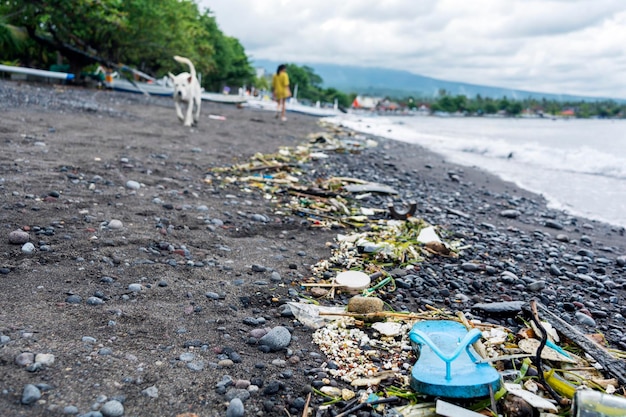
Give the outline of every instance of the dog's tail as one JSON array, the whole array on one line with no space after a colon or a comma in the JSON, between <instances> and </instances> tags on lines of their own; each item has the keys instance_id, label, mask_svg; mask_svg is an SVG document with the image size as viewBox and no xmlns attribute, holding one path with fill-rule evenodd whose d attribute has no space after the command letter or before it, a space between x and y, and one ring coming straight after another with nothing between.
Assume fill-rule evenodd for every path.
<instances>
[{"instance_id":1,"label":"dog's tail","mask_svg":"<svg viewBox=\"0 0 626 417\"><path fill-rule=\"evenodd\" d=\"M192 79L196 78L196 71L194 66L192 62L187 58L179 56L174 56L174 59L180 63L188 65L190 69L190 74L192 78Z\"/></svg>"}]
</instances>

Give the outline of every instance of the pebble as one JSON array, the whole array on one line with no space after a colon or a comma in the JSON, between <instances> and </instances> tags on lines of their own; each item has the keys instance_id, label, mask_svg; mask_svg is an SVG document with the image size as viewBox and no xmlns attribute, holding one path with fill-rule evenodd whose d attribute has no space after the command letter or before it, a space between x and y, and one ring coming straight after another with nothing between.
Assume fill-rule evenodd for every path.
<instances>
[{"instance_id":1,"label":"pebble","mask_svg":"<svg viewBox=\"0 0 626 417\"><path fill-rule=\"evenodd\" d=\"M239 398L233 398L230 402L227 409L226 413L226 417L243 417L245 413L245 411L243 403L241 399Z\"/></svg>"},{"instance_id":2,"label":"pebble","mask_svg":"<svg viewBox=\"0 0 626 417\"><path fill-rule=\"evenodd\" d=\"M22 253L27 254L32 254L35 250L35 246L30 242L26 242L21 248Z\"/></svg>"},{"instance_id":3,"label":"pebble","mask_svg":"<svg viewBox=\"0 0 626 417\"><path fill-rule=\"evenodd\" d=\"M139 190L141 187L140 183L136 181L130 180L126 182L126 188L133 190Z\"/></svg>"},{"instance_id":4,"label":"pebble","mask_svg":"<svg viewBox=\"0 0 626 417\"><path fill-rule=\"evenodd\" d=\"M499 213L500 216L502 217L509 218L513 219L518 217L522 214L517 210L512 209L508 210L504 210Z\"/></svg>"},{"instance_id":5,"label":"pebble","mask_svg":"<svg viewBox=\"0 0 626 417\"><path fill-rule=\"evenodd\" d=\"M30 352L25 352L18 354L15 359L15 361L16 365L21 366L27 366L35 362L35 357L34 353Z\"/></svg>"},{"instance_id":6,"label":"pebble","mask_svg":"<svg viewBox=\"0 0 626 417\"><path fill-rule=\"evenodd\" d=\"M524 301L510 301L508 302L480 303L478 303L472 306L472 310L481 312L488 315L514 315L520 312L525 303Z\"/></svg>"},{"instance_id":7,"label":"pebble","mask_svg":"<svg viewBox=\"0 0 626 417\"><path fill-rule=\"evenodd\" d=\"M545 223L545 227L546 227L558 230L562 230L564 227L562 224L556 221L552 220L547 220Z\"/></svg>"},{"instance_id":8,"label":"pebble","mask_svg":"<svg viewBox=\"0 0 626 417\"><path fill-rule=\"evenodd\" d=\"M73 415L74 414L78 414L79 411L77 407L72 405L68 405L63 408L63 414L69 414Z\"/></svg>"},{"instance_id":9,"label":"pebble","mask_svg":"<svg viewBox=\"0 0 626 417\"><path fill-rule=\"evenodd\" d=\"M112 230L119 230L123 228L123 223L119 220L115 219L111 219L108 224L108 228Z\"/></svg>"},{"instance_id":10,"label":"pebble","mask_svg":"<svg viewBox=\"0 0 626 417\"><path fill-rule=\"evenodd\" d=\"M21 400L21 403L25 405L29 405L39 400L42 396L40 389L36 386L32 384L26 384L24 387Z\"/></svg>"},{"instance_id":11,"label":"pebble","mask_svg":"<svg viewBox=\"0 0 626 417\"><path fill-rule=\"evenodd\" d=\"M104 301L100 298L92 296L87 299L87 304L92 305L100 305L104 304Z\"/></svg>"},{"instance_id":12,"label":"pebble","mask_svg":"<svg viewBox=\"0 0 626 417\"><path fill-rule=\"evenodd\" d=\"M227 401L229 401L233 399L239 399L242 401L244 401L250 398L250 392L246 389L231 388L226 392L225 396Z\"/></svg>"},{"instance_id":13,"label":"pebble","mask_svg":"<svg viewBox=\"0 0 626 417\"><path fill-rule=\"evenodd\" d=\"M355 296L350 298L347 309L350 312L360 314L365 314L378 312L383 311L384 307L384 302L380 298L374 297Z\"/></svg>"},{"instance_id":14,"label":"pebble","mask_svg":"<svg viewBox=\"0 0 626 417\"><path fill-rule=\"evenodd\" d=\"M8 239L10 244L23 244L29 241L30 237L28 233L22 230L16 230L14 231L9 233Z\"/></svg>"},{"instance_id":15,"label":"pebble","mask_svg":"<svg viewBox=\"0 0 626 417\"><path fill-rule=\"evenodd\" d=\"M267 346L271 351L279 351L285 348L290 345L291 339L291 334L287 328L282 326L277 326L272 329L265 335L259 340L259 344L263 346Z\"/></svg>"},{"instance_id":16,"label":"pebble","mask_svg":"<svg viewBox=\"0 0 626 417\"><path fill-rule=\"evenodd\" d=\"M148 397L151 398L158 398L159 396L159 392L157 387L156 386L152 386L143 390L142 393L143 395Z\"/></svg>"},{"instance_id":17,"label":"pebble","mask_svg":"<svg viewBox=\"0 0 626 417\"><path fill-rule=\"evenodd\" d=\"M123 405L120 401L114 400L110 400L103 404L100 411L104 417L121 417L124 413L124 409Z\"/></svg>"},{"instance_id":18,"label":"pebble","mask_svg":"<svg viewBox=\"0 0 626 417\"><path fill-rule=\"evenodd\" d=\"M187 368L191 370L196 372L201 371L204 369L205 365L204 361L199 360L197 361L192 361L187 363Z\"/></svg>"},{"instance_id":19,"label":"pebble","mask_svg":"<svg viewBox=\"0 0 626 417\"><path fill-rule=\"evenodd\" d=\"M55 361L55 356L52 354L40 353L35 356L35 362L41 364L45 366L51 366Z\"/></svg>"},{"instance_id":20,"label":"pebble","mask_svg":"<svg viewBox=\"0 0 626 417\"><path fill-rule=\"evenodd\" d=\"M134 292L140 292L142 289L142 285L137 283L133 283L128 286L128 290Z\"/></svg>"},{"instance_id":21,"label":"pebble","mask_svg":"<svg viewBox=\"0 0 626 417\"><path fill-rule=\"evenodd\" d=\"M575 316L579 323L585 325L592 326L590 327L595 327L596 323L594 319L586 314L583 313L579 311L575 313Z\"/></svg>"}]
</instances>

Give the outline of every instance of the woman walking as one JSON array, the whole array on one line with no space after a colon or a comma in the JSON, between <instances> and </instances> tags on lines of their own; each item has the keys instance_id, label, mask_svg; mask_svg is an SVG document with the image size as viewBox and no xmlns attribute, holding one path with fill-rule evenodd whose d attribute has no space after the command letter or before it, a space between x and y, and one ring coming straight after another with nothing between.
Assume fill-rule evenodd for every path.
<instances>
[{"instance_id":1,"label":"woman walking","mask_svg":"<svg viewBox=\"0 0 626 417\"><path fill-rule=\"evenodd\" d=\"M276 118L280 117L282 121L286 121L286 99L292 96L289 85L289 78L287 73L285 64L278 65L277 71L272 80L272 86L274 97L277 102L277 109Z\"/></svg>"}]
</instances>

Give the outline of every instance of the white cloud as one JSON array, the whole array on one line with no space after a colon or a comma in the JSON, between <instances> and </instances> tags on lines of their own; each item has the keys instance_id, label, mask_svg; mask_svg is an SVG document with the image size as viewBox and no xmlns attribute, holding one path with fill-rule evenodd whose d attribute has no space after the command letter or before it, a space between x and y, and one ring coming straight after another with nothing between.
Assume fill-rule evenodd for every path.
<instances>
[{"instance_id":1,"label":"white cloud","mask_svg":"<svg viewBox=\"0 0 626 417\"><path fill-rule=\"evenodd\" d=\"M383 67L410 71L418 74L449 80L546 92L603 96L626 98L626 83L622 80L626 70L626 48L622 45L626 35L626 1L616 0L375 0L198 0L200 5L213 11L222 30L227 34L239 38L251 57L294 62L320 62Z\"/></svg>"}]
</instances>

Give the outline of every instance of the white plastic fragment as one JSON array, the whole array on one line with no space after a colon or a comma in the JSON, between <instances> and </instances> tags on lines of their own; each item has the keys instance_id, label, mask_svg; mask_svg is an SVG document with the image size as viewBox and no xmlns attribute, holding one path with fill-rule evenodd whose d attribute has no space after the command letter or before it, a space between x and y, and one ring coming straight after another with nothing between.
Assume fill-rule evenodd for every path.
<instances>
[{"instance_id":1,"label":"white plastic fragment","mask_svg":"<svg viewBox=\"0 0 626 417\"><path fill-rule=\"evenodd\" d=\"M557 412L558 410L556 406L549 401L529 391L523 389L519 384L509 383L504 383L505 387L509 393L516 396L521 398L534 407L540 409L548 410Z\"/></svg>"},{"instance_id":2,"label":"white plastic fragment","mask_svg":"<svg viewBox=\"0 0 626 417\"><path fill-rule=\"evenodd\" d=\"M417 238L418 242L426 244L426 243L435 242L441 243L441 241L439 237L436 233L435 229L432 225L421 230Z\"/></svg>"}]
</instances>

